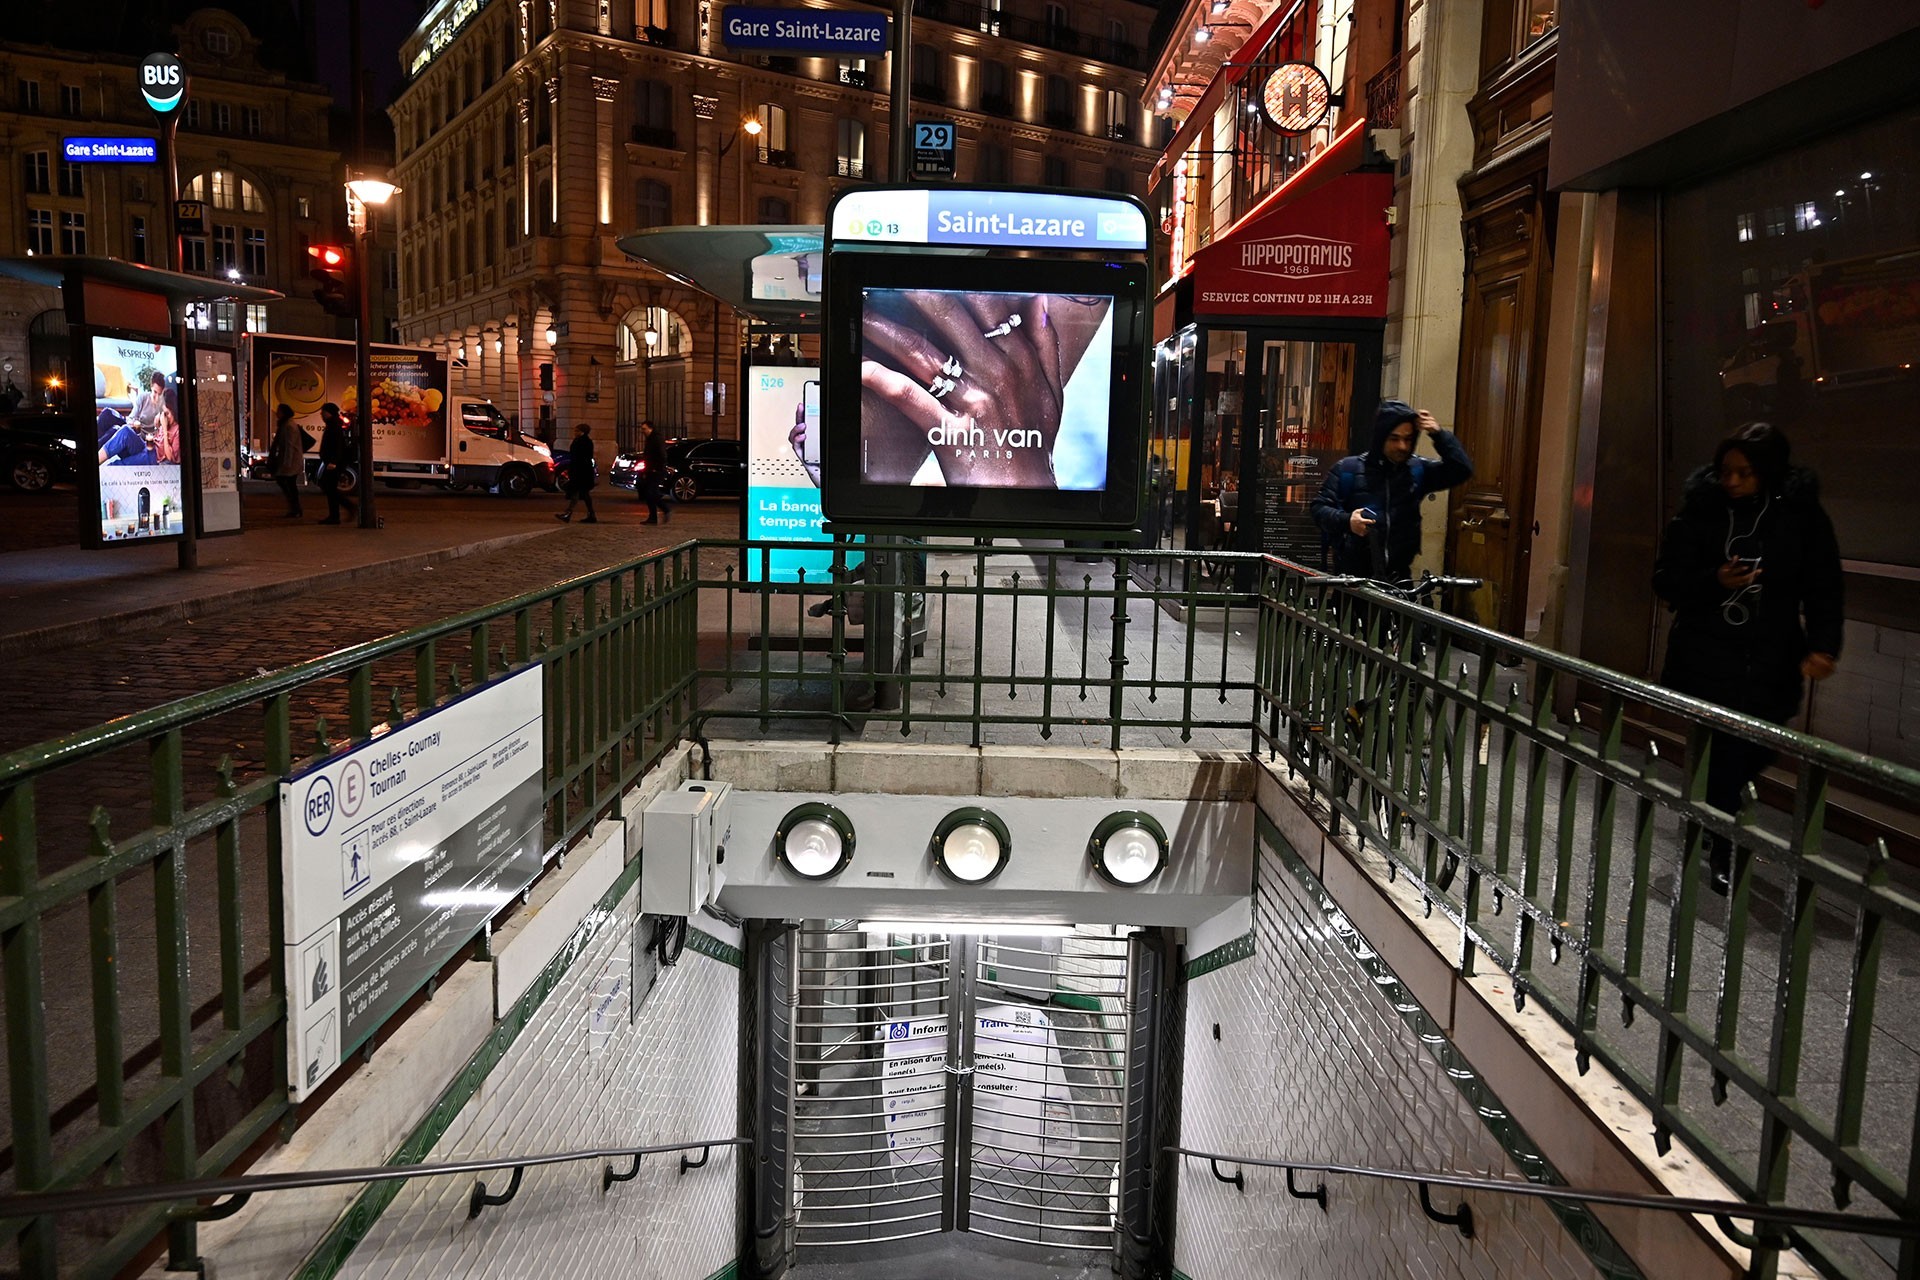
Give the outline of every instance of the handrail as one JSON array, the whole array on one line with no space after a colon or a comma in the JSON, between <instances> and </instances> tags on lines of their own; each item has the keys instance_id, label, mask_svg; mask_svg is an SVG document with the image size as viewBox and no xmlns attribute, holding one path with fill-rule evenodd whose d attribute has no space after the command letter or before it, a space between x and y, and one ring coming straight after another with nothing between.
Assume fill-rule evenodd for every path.
<instances>
[{"instance_id":1,"label":"handrail","mask_svg":"<svg viewBox=\"0 0 1920 1280\"><path fill-rule=\"evenodd\" d=\"M1317 1194L1294 1191L1291 1178L1295 1172L1347 1175L1419 1185L1424 1209L1437 1221L1450 1222L1455 1215L1441 1215L1432 1210L1427 1190L1434 1186L1536 1198L1713 1217L1727 1234L1745 1247L1782 1247L1787 1241L1775 1239L1761 1241L1731 1225L1734 1219L1773 1223L1809 1230L1823 1230L1920 1240L1920 1221L1711 1199L1616 1191L1598 1191L1530 1182L1521 1182L1450 1173L1396 1170L1322 1162L1260 1158L1167 1145L1166 1152L1209 1162L1217 1179L1236 1185L1240 1176L1224 1177L1219 1173L1219 1162L1284 1170L1288 1177L1288 1190L1295 1198L1318 1199L1325 1210L1324 1183ZM1472 1236L1470 1214L1461 1225L1463 1235ZM1458 1213L1468 1211L1464 1203Z\"/></svg>"},{"instance_id":2,"label":"handrail","mask_svg":"<svg viewBox=\"0 0 1920 1280\"><path fill-rule=\"evenodd\" d=\"M703 1154L697 1162L683 1157L681 1172L704 1166L712 1147L752 1147L751 1139L730 1137L651 1146L620 1146L538 1154L416 1164L299 1171L85 1189L0 1197L0 1221L29 1218L77 1211L236 1196L237 1201L186 1211L186 1215L205 1220L231 1215L253 1194L339 1185L409 1180L418 1177L514 1170L510 1191L500 1196L485 1196L483 1183L476 1183L474 1203L503 1204L517 1191L524 1168L589 1160L633 1159L633 1171L617 1175L610 1163L603 1175L602 1191L613 1182L630 1180L636 1173L639 1159L648 1155L699 1150Z\"/></svg>"}]
</instances>

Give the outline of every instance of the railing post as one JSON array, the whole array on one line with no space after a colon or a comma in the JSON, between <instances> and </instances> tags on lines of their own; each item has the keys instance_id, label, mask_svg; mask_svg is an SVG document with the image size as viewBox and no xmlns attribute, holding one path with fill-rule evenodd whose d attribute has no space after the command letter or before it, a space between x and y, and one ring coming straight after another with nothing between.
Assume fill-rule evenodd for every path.
<instances>
[{"instance_id":1,"label":"railing post","mask_svg":"<svg viewBox=\"0 0 1920 1280\"><path fill-rule=\"evenodd\" d=\"M14 927L0 934L0 959L4 968L9 1085L12 1126L14 1184L22 1193L49 1190L52 1173L50 1110L47 1075L45 1010L43 1005L41 923L38 912L30 912ZM26 779L0 790L0 894L18 899L29 897L38 886L34 783ZM49 1280L57 1274L56 1237L51 1217L27 1219L16 1237L21 1274L31 1280Z\"/></svg>"},{"instance_id":2,"label":"railing post","mask_svg":"<svg viewBox=\"0 0 1920 1280\"><path fill-rule=\"evenodd\" d=\"M1125 715L1125 675L1127 664L1128 591L1130 576L1130 557L1123 552L1114 556L1114 576L1111 651L1110 663L1111 683L1109 700L1110 748L1117 751L1121 748L1122 726Z\"/></svg>"}]
</instances>

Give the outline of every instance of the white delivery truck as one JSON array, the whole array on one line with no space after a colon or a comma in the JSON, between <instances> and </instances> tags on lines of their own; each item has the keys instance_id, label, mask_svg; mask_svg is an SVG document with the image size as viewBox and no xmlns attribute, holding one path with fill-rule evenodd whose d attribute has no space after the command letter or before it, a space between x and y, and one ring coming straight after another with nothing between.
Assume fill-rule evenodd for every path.
<instances>
[{"instance_id":1,"label":"white delivery truck","mask_svg":"<svg viewBox=\"0 0 1920 1280\"><path fill-rule=\"evenodd\" d=\"M454 400L449 396L447 358L435 350L372 343L369 348L375 478L394 485L431 484L455 488L477 487L516 497L554 485L552 455L544 444L521 435L497 407L481 398ZM247 336L244 357L250 446L257 457L269 451L279 403L292 406L296 421L318 441L322 433L321 406L335 402L352 423L360 419L353 343L294 335L257 334ZM309 451L309 471L317 465L317 453Z\"/></svg>"}]
</instances>

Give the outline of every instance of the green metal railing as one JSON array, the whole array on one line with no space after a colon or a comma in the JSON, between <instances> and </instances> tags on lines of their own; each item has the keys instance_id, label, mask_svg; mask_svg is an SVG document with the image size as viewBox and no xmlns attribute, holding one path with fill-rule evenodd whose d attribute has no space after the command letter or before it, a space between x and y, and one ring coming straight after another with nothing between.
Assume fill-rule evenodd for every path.
<instances>
[{"instance_id":1,"label":"green metal railing","mask_svg":"<svg viewBox=\"0 0 1920 1280\"><path fill-rule=\"evenodd\" d=\"M19 1194L109 1186L131 1181L189 1181L222 1173L291 1111L285 1096L286 1004L281 971L279 780L305 757L324 755L422 714L483 681L534 662L546 670L545 847L558 852L604 814L678 736L692 705L696 549L686 547L155 709L0 758L0 968L4 969L10 1144L7 1189ZM195 1257L192 1220L146 1206L118 1215L102 1213L59 1242L48 1216L8 1221L21 1275L115 1275L164 1230L175 1262ZM152 919L152 953L139 951L141 913ZM147 1033L129 1044L130 1025Z\"/></svg>"},{"instance_id":2,"label":"green metal railing","mask_svg":"<svg viewBox=\"0 0 1920 1280\"><path fill-rule=\"evenodd\" d=\"M428 711L462 689L533 662L546 671L547 847L555 852L619 806L621 796L675 741L728 733L836 741L860 733L971 743L1032 738L1111 749L1182 744L1263 753L1299 778L1334 830L1359 839L1455 927L1460 971L1490 962L1574 1036L1580 1070L1599 1060L1738 1192L1759 1205L1805 1205L1858 1193L1862 1211L1914 1220L1917 1057L1875 1020L1883 973L1920 952L1920 902L1891 882L1884 851L1852 849L1824 827L1832 787L1864 786L1920 809L1920 776L1363 590L1331 586L1272 558L979 545L839 544L823 581L747 582L781 544L710 542L680 548L0 758L0 994L5 1000L11 1155L0 1190L24 1194L220 1176L276 1126L298 1123L284 1098L285 1003L280 976L278 779L301 764ZM113 1275L164 1231L174 1259L194 1258L193 1222L150 1208L83 1218L9 1220L23 1275ZM1706 756L1717 732L1779 750L1799 787L1793 814L1724 816L1703 804ZM1910 1240L1890 1271L1857 1239L1801 1228L1792 1239L1832 1275L1918 1274ZM1716 832L1736 840L1733 892L1723 908L1702 892L1702 843ZM862 622L892 608L904 639L892 664L867 658ZM883 586L851 572L859 554L924 566L924 582ZM1682 750L1658 752L1661 729L1680 734Z\"/></svg>"},{"instance_id":3,"label":"green metal railing","mask_svg":"<svg viewBox=\"0 0 1920 1280\"><path fill-rule=\"evenodd\" d=\"M1879 794L1912 812L1920 809L1920 774L1370 592L1331 587L1276 563L1263 579L1259 672L1262 749L1308 782L1336 834L1344 827L1457 930L1453 961L1464 975L1486 960L1507 974L1517 1008L1532 1000L1574 1037L1578 1072L1597 1059L1652 1111L1660 1150L1676 1135L1753 1204L1864 1203L1862 1211L1919 1221L1915 1080L1920 1054L1875 1017L1893 959L1920 961L1920 898L1892 881L1885 844L1865 849L1830 835L1825 818L1836 787ZM1774 816L1751 801L1733 818L1703 803L1715 740L1740 739L1776 752L1795 789L1791 814ZM1907 1238L1891 1264L1857 1238L1785 1224L1793 1243L1830 1275L1920 1275L1920 1250ZM1707 894L1706 843L1715 834L1734 842L1730 896ZM1677 736L1683 747L1666 759L1659 745ZM1770 1253L1753 1274L1774 1274Z\"/></svg>"}]
</instances>

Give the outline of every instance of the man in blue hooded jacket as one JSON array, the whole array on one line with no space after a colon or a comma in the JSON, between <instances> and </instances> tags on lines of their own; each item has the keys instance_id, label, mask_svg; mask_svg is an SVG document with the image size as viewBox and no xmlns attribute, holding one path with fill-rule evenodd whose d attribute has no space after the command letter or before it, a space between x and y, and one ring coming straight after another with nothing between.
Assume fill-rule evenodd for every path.
<instances>
[{"instance_id":1,"label":"man in blue hooded jacket","mask_svg":"<svg viewBox=\"0 0 1920 1280\"><path fill-rule=\"evenodd\" d=\"M1391 398L1377 409L1369 452L1344 458L1329 471L1311 511L1322 530L1332 571L1394 582L1405 581L1421 543L1421 502L1426 496L1460 485L1473 476L1473 462L1455 435L1439 427L1432 414ZM1428 433L1439 456L1436 460L1418 456L1414 450L1419 432Z\"/></svg>"}]
</instances>

